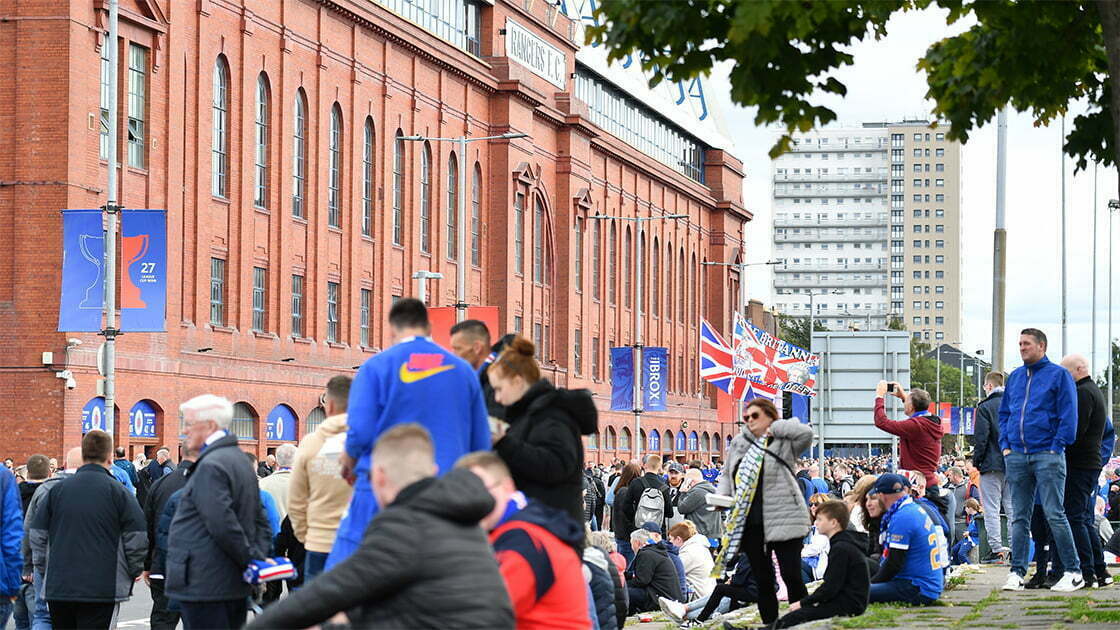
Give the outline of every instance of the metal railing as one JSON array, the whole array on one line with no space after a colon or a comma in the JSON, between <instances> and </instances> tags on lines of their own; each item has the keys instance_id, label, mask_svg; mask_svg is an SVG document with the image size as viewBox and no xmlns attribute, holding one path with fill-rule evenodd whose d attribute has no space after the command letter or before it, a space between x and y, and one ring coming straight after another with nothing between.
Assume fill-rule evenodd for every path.
<instances>
[{"instance_id":1,"label":"metal railing","mask_svg":"<svg viewBox=\"0 0 1120 630\"><path fill-rule=\"evenodd\" d=\"M791 182L851 182L855 181L872 182L881 182L886 183L888 177L888 173L835 173L837 174L811 173L807 174L803 173L776 173L774 176L774 183Z\"/></svg>"},{"instance_id":2,"label":"metal railing","mask_svg":"<svg viewBox=\"0 0 1120 630\"><path fill-rule=\"evenodd\" d=\"M835 186L821 186L812 188L788 189L780 189L776 186L773 193L775 198L838 197L884 197L888 194L886 182L869 188L856 184L851 187L840 188Z\"/></svg>"},{"instance_id":3,"label":"metal railing","mask_svg":"<svg viewBox=\"0 0 1120 630\"><path fill-rule=\"evenodd\" d=\"M838 219L834 218L826 219L819 219L811 217L796 219L792 218L774 219L774 227L849 227L872 226L885 226L888 221L885 219L856 217L849 219Z\"/></svg>"},{"instance_id":4,"label":"metal railing","mask_svg":"<svg viewBox=\"0 0 1120 630\"><path fill-rule=\"evenodd\" d=\"M822 279L790 278L782 276L774 279L774 288L820 287L858 287L867 286L876 287L881 286L885 288L888 283L886 276L871 279L863 278L838 278Z\"/></svg>"},{"instance_id":5,"label":"metal railing","mask_svg":"<svg viewBox=\"0 0 1120 630\"><path fill-rule=\"evenodd\" d=\"M775 243L794 242L854 242L873 241L875 242L888 241L888 234L884 231L873 234L809 234L775 233L774 237Z\"/></svg>"},{"instance_id":6,"label":"metal railing","mask_svg":"<svg viewBox=\"0 0 1120 630\"><path fill-rule=\"evenodd\" d=\"M791 152L828 152L851 151L884 151L890 148L889 138L884 138L873 140L874 141L854 140L850 140L845 142L827 143L822 144L818 142L816 143L802 142L791 145Z\"/></svg>"},{"instance_id":7,"label":"metal railing","mask_svg":"<svg viewBox=\"0 0 1120 630\"><path fill-rule=\"evenodd\" d=\"M886 267L886 263L860 263L826 264L804 263L797 264L787 263L788 264L774 266L773 269L776 273L806 273L840 271L861 272L885 271Z\"/></svg>"}]
</instances>

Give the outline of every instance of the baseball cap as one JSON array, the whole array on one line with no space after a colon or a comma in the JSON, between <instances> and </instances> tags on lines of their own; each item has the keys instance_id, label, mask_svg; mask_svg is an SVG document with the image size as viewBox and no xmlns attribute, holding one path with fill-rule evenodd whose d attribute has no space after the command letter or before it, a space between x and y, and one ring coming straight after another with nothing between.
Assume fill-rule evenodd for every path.
<instances>
[{"instance_id":1,"label":"baseball cap","mask_svg":"<svg viewBox=\"0 0 1120 630\"><path fill-rule=\"evenodd\" d=\"M662 531L661 527L657 524L653 522L646 522L642 524L641 528L649 532L654 533L661 535Z\"/></svg>"},{"instance_id":2,"label":"baseball cap","mask_svg":"<svg viewBox=\"0 0 1120 630\"><path fill-rule=\"evenodd\" d=\"M676 462L671 462L668 467L668 471L675 472L684 472L684 468L680 463Z\"/></svg>"},{"instance_id":3,"label":"baseball cap","mask_svg":"<svg viewBox=\"0 0 1120 630\"><path fill-rule=\"evenodd\" d=\"M874 485L873 488L876 493L889 494L899 493L909 489L911 485L908 479L901 475L893 473L886 473L879 476Z\"/></svg>"}]
</instances>

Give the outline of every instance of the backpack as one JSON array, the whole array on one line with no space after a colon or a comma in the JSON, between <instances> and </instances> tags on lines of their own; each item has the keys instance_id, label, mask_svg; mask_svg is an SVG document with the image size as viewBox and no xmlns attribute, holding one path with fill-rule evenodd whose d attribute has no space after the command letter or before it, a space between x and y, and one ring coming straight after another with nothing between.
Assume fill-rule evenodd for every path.
<instances>
[{"instance_id":1,"label":"backpack","mask_svg":"<svg viewBox=\"0 0 1120 630\"><path fill-rule=\"evenodd\" d=\"M651 522L661 525L664 523L666 510L665 497L660 487L650 487L646 481L642 479L643 490L639 497L636 508L634 520L635 527L641 528L644 523Z\"/></svg>"}]
</instances>

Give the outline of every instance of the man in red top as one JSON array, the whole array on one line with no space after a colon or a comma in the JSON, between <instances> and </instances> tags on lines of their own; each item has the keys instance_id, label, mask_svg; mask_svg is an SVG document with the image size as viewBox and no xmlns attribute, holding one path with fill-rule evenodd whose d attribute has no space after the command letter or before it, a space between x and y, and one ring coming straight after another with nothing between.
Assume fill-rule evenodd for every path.
<instances>
[{"instance_id":1,"label":"man in red top","mask_svg":"<svg viewBox=\"0 0 1120 630\"><path fill-rule=\"evenodd\" d=\"M885 411L885 397L888 392L888 383L881 380L877 386L874 413L874 423L876 427L888 433L899 437L900 462L894 467L922 472L927 479L936 479L936 473L942 449L941 442L943 431L940 419L927 412L931 402L930 394L923 389L915 388L907 395L899 383L893 383L893 394L904 402L904 411L908 417L904 420L893 421L888 418Z\"/></svg>"},{"instance_id":2,"label":"man in red top","mask_svg":"<svg viewBox=\"0 0 1120 630\"><path fill-rule=\"evenodd\" d=\"M475 452L462 457L456 464L456 468L467 468L480 477L495 500L495 509L479 523L487 531L513 604L517 630L584 630L591 627L588 585L584 578L582 560L576 550L585 537L583 526L565 512L526 498L515 486L507 465L492 452Z\"/></svg>"}]
</instances>

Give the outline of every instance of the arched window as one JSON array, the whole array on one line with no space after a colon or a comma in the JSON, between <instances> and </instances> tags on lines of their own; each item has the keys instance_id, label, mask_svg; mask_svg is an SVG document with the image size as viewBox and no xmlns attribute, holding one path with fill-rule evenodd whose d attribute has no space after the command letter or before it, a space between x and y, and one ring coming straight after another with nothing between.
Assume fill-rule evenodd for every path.
<instances>
[{"instance_id":1,"label":"arched window","mask_svg":"<svg viewBox=\"0 0 1120 630\"><path fill-rule=\"evenodd\" d=\"M481 192L481 181L482 177L480 164L476 162L473 174L472 199L471 220L471 255L472 265L477 266L481 265Z\"/></svg>"},{"instance_id":2,"label":"arched window","mask_svg":"<svg viewBox=\"0 0 1120 630\"><path fill-rule=\"evenodd\" d=\"M305 219L306 172L307 126L307 104L306 95L301 87L297 92L295 100L294 116L292 173L293 179L292 208L292 216Z\"/></svg>"},{"instance_id":3,"label":"arched window","mask_svg":"<svg viewBox=\"0 0 1120 630\"><path fill-rule=\"evenodd\" d=\"M623 247L623 277L624 283L623 287L624 297L624 306L628 308L632 308L633 293L632 295L633 275L631 268L631 253L633 250L633 243L630 229L628 225L625 230L625 237Z\"/></svg>"},{"instance_id":4,"label":"arched window","mask_svg":"<svg viewBox=\"0 0 1120 630\"><path fill-rule=\"evenodd\" d=\"M589 450L596 450L598 449L600 433L596 432L587 436L586 449Z\"/></svg>"},{"instance_id":5,"label":"arched window","mask_svg":"<svg viewBox=\"0 0 1120 630\"><path fill-rule=\"evenodd\" d=\"M431 248L431 148L429 143L425 142L423 146L421 161L420 200L420 250L424 253L430 253Z\"/></svg>"},{"instance_id":6,"label":"arched window","mask_svg":"<svg viewBox=\"0 0 1120 630\"><path fill-rule=\"evenodd\" d=\"M446 221L447 227L447 255L450 260L458 260L458 182L459 176L456 156L453 152L449 157L447 179L447 217Z\"/></svg>"},{"instance_id":7,"label":"arched window","mask_svg":"<svg viewBox=\"0 0 1120 630\"><path fill-rule=\"evenodd\" d=\"M710 438L709 433L705 432L701 434L700 445L700 450L703 452L710 452Z\"/></svg>"},{"instance_id":8,"label":"arched window","mask_svg":"<svg viewBox=\"0 0 1120 630\"><path fill-rule=\"evenodd\" d=\"M305 431L304 436L308 435L317 429L322 422L326 419L326 413L324 407L320 406L316 406L308 415L305 422Z\"/></svg>"},{"instance_id":9,"label":"arched window","mask_svg":"<svg viewBox=\"0 0 1120 630\"><path fill-rule=\"evenodd\" d=\"M591 271L592 277L591 281L593 296L596 300L601 298L601 290L600 286L601 278L601 221L595 220L592 224L592 256Z\"/></svg>"},{"instance_id":10,"label":"arched window","mask_svg":"<svg viewBox=\"0 0 1120 630\"><path fill-rule=\"evenodd\" d=\"M678 319L683 323L685 320L687 291L688 289L685 262L684 248L682 247L680 250L678 270L679 278L679 287L680 295L677 301L678 309Z\"/></svg>"},{"instance_id":11,"label":"arched window","mask_svg":"<svg viewBox=\"0 0 1120 630\"><path fill-rule=\"evenodd\" d=\"M248 403L238 402L233 406L233 417L230 429L233 434L237 436L240 440L257 440L258 413Z\"/></svg>"},{"instance_id":12,"label":"arched window","mask_svg":"<svg viewBox=\"0 0 1120 630\"><path fill-rule=\"evenodd\" d=\"M667 430L663 432L662 440L662 444L663 450L672 452L674 441L674 435L671 430Z\"/></svg>"},{"instance_id":13,"label":"arched window","mask_svg":"<svg viewBox=\"0 0 1120 630\"><path fill-rule=\"evenodd\" d=\"M373 199L374 195L374 150L375 134L373 118L367 116L364 123L363 146L363 182L362 193L363 197L362 216L362 236L372 236Z\"/></svg>"},{"instance_id":14,"label":"arched window","mask_svg":"<svg viewBox=\"0 0 1120 630\"><path fill-rule=\"evenodd\" d=\"M673 306L675 298L675 277L673 271L674 256L672 242L667 243L667 254L665 260L665 271L666 297L664 313L666 319L672 319L673 315Z\"/></svg>"},{"instance_id":15,"label":"arched window","mask_svg":"<svg viewBox=\"0 0 1120 630\"><path fill-rule=\"evenodd\" d=\"M405 157L405 143L402 130L398 129L396 133L396 139L394 145L394 164L393 169L394 173L393 192L393 245L403 245L403 208Z\"/></svg>"},{"instance_id":16,"label":"arched window","mask_svg":"<svg viewBox=\"0 0 1120 630\"><path fill-rule=\"evenodd\" d=\"M635 298L639 312L644 314L647 306L646 297L649 292L648 284L649 274L649 258L645 232L639 231L639 247L638 256L642 263L641 281L637 283L637 294Z\"/></svg>"},{"instance_id":17,"label":"arched window","mask_svg":"<svg viewBox=\"0 0 1120 630\"><path fill-rule=\"evenodd\" d=\"M545 283L545 276L547 271L545 238L545 216L543 199L539 196L534 196L533 256L533 276L534 282L541 283Z\"/></svg>"},{"instance_id":18,"label":"arched window","mask_svg":"<svg viewBox=\"0 0 1120 630\"><path fill-rule=\"evenodd\" d=\"M661 440L659 432L656 430L654 430L650 433L647 450L652 453L656 453L660 452L660 448Z\"/></svg>"},{"instance_id":19,"label":"arched window","mask_svg":"<svg viewBox=\"0 0 1120 630\"><path fill-rule=\"evenodd\" d=\"M617 304L617 272L618 258L617 253L618 245L616 224L612 223L610 228L607 267L608 273L608 293L611 306Z\"/></svg>"},{"instance_id":20,"label":"arched window","mask_svg":"<svg viewBox=\"0 0 1120 630\"><path fill-rule=\"evenodd\" d=\"M631 450L631 432L627 427L623 427L619 435L618 450L627 452Z\"/></svg>"},{"instance_id":21,"label":"arched window","mask_svg":"<svg viewBox=\"0 0 1120 630\"><path fill-rule=\"evenodd\" d=\"M722 446L721 444L722 440L720 434L714 434L712 441L712 452L717 453L722 453Z\"/></svg>"},{"instance_id":22,"label":"arched window","mask_svg":"<svg viewBox=\"0 0 1120 630\"><path fill-rule=\"evenodd\" d=\"M613 427L608 426L605 433L606 437L604 448L607 450L616 450L616 433Z\"/></svg>"},{"instance_id":23,"label":"arched window","mask_svg":"<svg viewBox=\"0 0 1120 630\"><path fill-rule=\"evenodd\" d=\"M525 221L524 214L524 201L525 197L523 193L519 191L515 193L514 206L514 269L515 273L520 275L524 273L524 225Z\"/></svg>"},{"instance_id":24,"label":"arched window","mask_svg":"<svg viewBox=\"0 0 1120 630\"><path fill-rule=\"evenodd\" d=\"M689 316L691 320L695 324L699 317L698 289L699 281L695 278L691 284L692 290L689 305ZM696 254L694 252L692 255L691 265L690 269L698 271Z\"/></svg>"},{"instance_id":25,"label":"arched window","mask_svg":"<svg viewBox=\"0 0 1120 630\"><path fill-rule=\"evenodd\" d=\"M341 212L340 206L341 198L341 175L342 113L339 104L335 103L332 108L330 121L328 155L328 196L327 201L328 217L328 227L340 228Z\"/></svg>"},{"instance_id":26,"label":"arched window","mask_svg":"<svg viewBox=\"0 0 1120 630\"><path fill-rule=\"evenodd\" d=\"M230 105L230 70L224 56L219 55L216 61L213 78L212 111L212 194L217 197L228 198L230 121L229 117Z\"/></svg>"},{"instance_id":27,"label":"arched window","mask_svg":"<svg viewBox=\"0 0 1120 630\"><path fill-rule=\"evenodd\" d=\"M686 451L686 444L687 438L685 432L682 430L676 434L673 449L678 452Z\"/></svg>"},{"instance_id":28,"label":"arched window","mask_svg":"<svg viewBox=\"0 0 1120 630\"><path fill-rule=\"evenodd\" d=\"M269 133L270 99L267 75L263 72L258 75L255 109L255 133L254 194L254 204L261 208L268 208L269 176L268 162L269 158Z\"/></svg>"},{"instance_id":29,"label":"arched window","mask_svg":"<svg viewBox=\"0 0 1120 630\"><path fill-rule=\"evenodd\" d=\"M693 431L689 433L687 440L687 450L693 452L698 450L699 445L699 441L697 432Z\"/></svg>"},{"instance_id":30,"label":"arched window","mask_svg":"<svg viewBox=\"0 0 1120 630\"><path fill-rule=\"evenodd\" d=\"M639 429L639 435L638 439L636 443L639 447L644 448L644 445L648 443L646 442L647 436L645 429Z\"/></svg>"},{"instance_id":31,"label":"arched window","mask_svg":"<svg viewBox=\"0 0 1120 630\"><path fill-rule=\"evenodd\" d=\"M583 286L583 232L581 219L577 218L574 227L574 257L573 261L575 281L575 287L577 292L582 292Z\"/></svg>"},{"instance_id":32,"label":"arched window","mask_svg":"<svg viewBox=\"0 0 1120 630\"><path fill-rule=\"evenodd\" d=\"M650 303L651 314L655 317L659 316L660 297L659 299L660 279L660 251L658 239L654 236L653 241L653 246L650 252L651 275L650 282L650 286L648 291ZM644 235L643 236L643 249L645 248Z\"/></svg>"}]
</instances>

